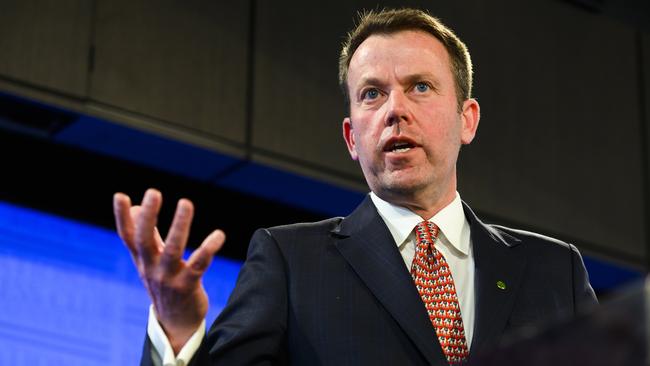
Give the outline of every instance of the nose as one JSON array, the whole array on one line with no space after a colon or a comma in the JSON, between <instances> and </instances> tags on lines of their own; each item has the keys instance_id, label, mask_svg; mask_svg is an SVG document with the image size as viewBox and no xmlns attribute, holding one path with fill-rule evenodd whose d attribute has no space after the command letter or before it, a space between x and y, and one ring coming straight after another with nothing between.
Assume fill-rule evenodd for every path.
<instances>
[{"instance_id":1,"label":"nose","mask_svg":"<svg viewBox=\"0 0 650 366\"><path fill-rule=\"evenodd\" d=\"M404 122L409 123L411 119L409 110L407 97L402 91L398 90L393 90L390 94L387 102L386 125L390 126Z\"/></svg>"}]
</instances>

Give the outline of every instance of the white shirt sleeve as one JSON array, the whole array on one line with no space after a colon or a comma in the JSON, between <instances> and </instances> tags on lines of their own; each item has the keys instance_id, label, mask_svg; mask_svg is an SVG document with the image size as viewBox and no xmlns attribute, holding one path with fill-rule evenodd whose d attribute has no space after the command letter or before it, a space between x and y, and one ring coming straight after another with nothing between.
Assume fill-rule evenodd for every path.
<instances>
[{"instance_id":1,"label":"white shirt sleeve","mask_svg":"<svg viewBox=\"0 0 650 366\"><path fill-rule=\"evenodd\" d=\"M190 338L183 347L177 356L175 355L172 347L164 331L158 322L154 310L153 305L151 305L149 311L149 315L147 331L148 336L153 346L152 351L152 357L156 366L183 366L187 365L200 346L202 341L205 336L205 331L206 327L205 320L202 321L198 329Z\"/></svg>"}]
</instances>

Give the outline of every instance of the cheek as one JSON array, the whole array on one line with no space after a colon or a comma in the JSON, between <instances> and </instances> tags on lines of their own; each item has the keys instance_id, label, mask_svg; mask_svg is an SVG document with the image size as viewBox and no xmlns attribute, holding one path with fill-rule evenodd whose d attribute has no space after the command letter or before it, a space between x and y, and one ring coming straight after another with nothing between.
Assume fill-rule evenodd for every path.
<instances>
[{"instance_id":1,"label":"cheek","mask_svg":"<svg viewBox=\"0 0 650 366\"><path fill-rule=\"evenodd\" d=\"M365 125L361 128L356 128L354 132L355 143L356 149L359 154L366 155L371 155L375 153L383 135L385 131L381 131L373 130L370 125Z\"/></svg>"},{"instance_id":2,"label":"cheek","mask_svg":"<svg viewBox=\"0 0 650 366\"><path fill-rule=\"evenodd\" d=\"M373 136L368 134L367 135L367 131L366 134L358 136L357 145L357 154L365 160L371 160L375 158L376 153L376 142Z\"/></svg>"},{"instance_id":3,"label":"cheek","mask_svg":"<svg viewBox=\"0 0 650 366\"><path fill-rule=\"evenodd\" d=\"M376 144L380 144L381 141L387 141L391 136L393 134L393 130L390 128L385 128L383 129L377 133L378 137L375 138Z\"/></svg>"},{"instance_id":4,"label":"cheek","mask_svg":"<svg viewBox=\"0 0 650 366\"><path fill-rule=\"evenodd\" d=\"M449 155L453 155L452 153L460 147L461 131L459 122L451 120L447 123L433 123L426 126L426 128L421 131L422 133L423 144L428 147L428 151L432 152L439 159Z\"/></svg>"}]
</instances>

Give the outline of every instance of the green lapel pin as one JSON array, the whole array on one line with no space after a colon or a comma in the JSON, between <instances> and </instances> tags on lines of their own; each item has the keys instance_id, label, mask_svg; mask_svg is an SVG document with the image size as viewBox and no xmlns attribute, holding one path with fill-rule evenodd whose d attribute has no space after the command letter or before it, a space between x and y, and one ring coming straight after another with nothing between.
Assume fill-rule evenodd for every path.
<instances>
[{"instance_id":1,"label":"green lapel pin","mask_svg":"<svg viewBox=\"0 0 650 366\"><path fill-rule=\"evenodd\" d=\"M500 280L496 282L496 286L501 290L506 290L507 287L505 282L501 280Z\"/></svg>"}]
</instances>

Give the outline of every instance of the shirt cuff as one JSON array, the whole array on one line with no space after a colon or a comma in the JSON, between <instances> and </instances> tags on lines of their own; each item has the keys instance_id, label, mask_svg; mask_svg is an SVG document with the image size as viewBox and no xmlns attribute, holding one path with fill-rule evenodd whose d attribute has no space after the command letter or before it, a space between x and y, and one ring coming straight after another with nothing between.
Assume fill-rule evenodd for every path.
<instances>
[{"instance_id":1,"label":"shirt cuff","mask_svg":"<svg viewBox=\"0 0 650 366\"><path fill-rule=\"evenodd\" d=\"M164 331L157 320L153 306L154 305L150 305L147 332L155 351L160 356L163 366L184 366L188 364L200 346L205 334L206 325L204 319L201 323L199 327L182 348L177 357Z\"/></svg>"}]
</instances>

